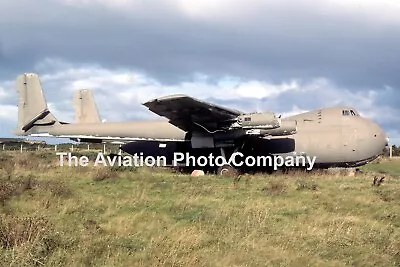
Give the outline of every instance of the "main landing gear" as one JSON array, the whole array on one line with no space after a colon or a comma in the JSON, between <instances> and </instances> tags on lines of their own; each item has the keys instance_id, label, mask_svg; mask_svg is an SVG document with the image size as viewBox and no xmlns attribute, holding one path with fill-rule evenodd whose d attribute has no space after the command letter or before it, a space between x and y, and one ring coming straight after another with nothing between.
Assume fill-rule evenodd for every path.
<instances>
[{"instance_id":1,"label":"main landing gear","mask_svg":"<svg viewBox=\"0 0 400 267\"><path fill-rule=\"evenodd\" d=\"M217 169L217 175L227 177L237 177L239 174L238 170L230 165L228 164L222 166Z\"/></svg>"},{"instance_id":2,"label":"main landing gear","mask_svg":"<svg viewBox=\"0 0 400 267\"><path fill-rule=\"evenodd\" d=\"M226 165L220 166L217 170L217 175L227 177L235 177L239 176L239 171L234 167L228 164L224 164ZM221 148L221 156L227 159L226 154L226 152L224 148ZM238 149L235 149L235 150L232 154L238 151Z\"/></svg>"}]
</instances>

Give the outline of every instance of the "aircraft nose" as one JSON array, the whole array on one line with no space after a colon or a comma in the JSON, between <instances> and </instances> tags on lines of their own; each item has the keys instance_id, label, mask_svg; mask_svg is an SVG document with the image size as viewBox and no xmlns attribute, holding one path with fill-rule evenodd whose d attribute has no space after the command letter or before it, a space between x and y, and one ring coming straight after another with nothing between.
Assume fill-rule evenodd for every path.
<instances>
[{"instance_id":1,"label":"aircraft nose","mask_svg":"<svg viewBox=\"0 0 400 267\"><path fill-rule=\"evenodd\" d=\"M358 133L360 139L358 145L358 149L360 158L366 159L370 159L375 158L383 154L385 148L388 142L386 133L382 129L379 125L372 121L367 119L364 119L362 124L363 126Z\"/></svg>"},{"instance_id":2,"label":"aircraft nose","mask_svg":"<svg viewBox=\"0 0 400 267\"><path fill-rule=\"evenodd\" d=\"M377 125L375 123L372 131L373 137L378 146L382 148L382 150L387 146L389 145L389 139L385 132Z\"/></svg>"}]
</instances>

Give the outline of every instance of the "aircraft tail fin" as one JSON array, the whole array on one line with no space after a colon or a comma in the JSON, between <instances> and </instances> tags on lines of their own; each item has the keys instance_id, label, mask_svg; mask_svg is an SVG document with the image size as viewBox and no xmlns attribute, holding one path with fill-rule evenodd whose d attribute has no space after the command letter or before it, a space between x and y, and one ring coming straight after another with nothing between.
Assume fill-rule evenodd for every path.
<instances>
[{"instance_id":1,"label":"aircraft tail fin","mask_svg":"<svg viewBox=\"0 0 400 267\"><path fill-rule=\"evenodd\" d=\"M75 92L74 97L74 105L76 122L79 123L100 123L101 121L99 113L97 107L96 103L95 103L92 91L89 89L82 89Z\"/></svg>"},{"instance_id":2,"label":"aircraft tail fin","mask_svg":"<svg viewBox=\"0 0 400 267\"><path fill-rule=\"evenodd\" d=\"M39 133L41 129L60 123L51 113L48 108L46 100L43 93L40 80L38 75L33 73L27 73L17 76L15 88L19 95L18 108L18 124L14 134L19 135L28 135L31 133Z\"/></svg>"}]
</instances>

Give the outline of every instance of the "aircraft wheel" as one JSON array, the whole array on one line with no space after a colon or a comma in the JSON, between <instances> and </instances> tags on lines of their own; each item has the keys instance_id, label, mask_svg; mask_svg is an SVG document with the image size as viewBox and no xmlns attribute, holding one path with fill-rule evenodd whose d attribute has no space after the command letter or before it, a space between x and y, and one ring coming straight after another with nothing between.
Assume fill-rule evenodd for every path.
<instances>
[{"instance_id":1,"label":"aircraft wheel","mask_svg":"<svg viewBox=\"0 0 400 267\"><path fill-rule=\"evenodd\" d=\"M238 171L233 167L229 165L224 165L220 167L219 167L217 171L217 174L221 176L230 177L234 177L238 176Z\"/></svg>"}]
</instances>

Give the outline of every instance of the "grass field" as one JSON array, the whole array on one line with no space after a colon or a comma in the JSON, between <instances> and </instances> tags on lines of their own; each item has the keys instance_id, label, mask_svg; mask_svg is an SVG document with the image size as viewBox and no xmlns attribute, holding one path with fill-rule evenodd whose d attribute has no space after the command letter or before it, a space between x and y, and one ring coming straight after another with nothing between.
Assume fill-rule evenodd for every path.
<instances>
[{"instance_id":1,"label":"grass field","mask_svg":"<svg viewBox=\"0 0 400 267\"><path fill-rule=\"evenodd\" d=\"M363 170L368 171L372 171L380 173L387 174L400 178L400 157L395 157L391 159L386 158L386 159L381 160L377 160L369 164L362 167Z\"/></svg>"},{"instance_id":2,"label":"grass field","mask_svg":"<svg viewBox=\"0 0 400 267\"><path fill-rule=\"evenodd\" d=\"M176 266L400 266L400 161L385 161L363 167L363 173L353 177L320 173L306 174L302 173L244 176L235 184L232 179L213 176L192 177L160 169L117 169L85 167L80 168L58 167L55 156L42 154L0 154L1 179L0 190L1 211L0 232L0 263L7 266ZM386 171L384 182L379 186L372 186L374 172Z\"/></svg>"}]
</instances>

